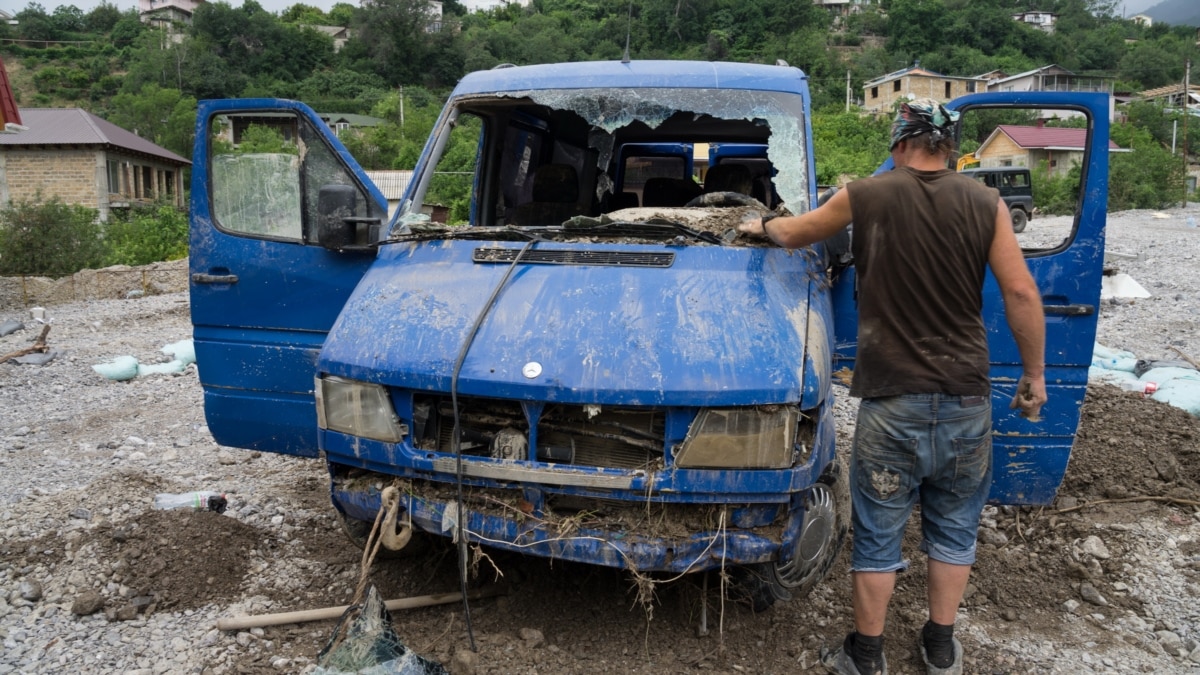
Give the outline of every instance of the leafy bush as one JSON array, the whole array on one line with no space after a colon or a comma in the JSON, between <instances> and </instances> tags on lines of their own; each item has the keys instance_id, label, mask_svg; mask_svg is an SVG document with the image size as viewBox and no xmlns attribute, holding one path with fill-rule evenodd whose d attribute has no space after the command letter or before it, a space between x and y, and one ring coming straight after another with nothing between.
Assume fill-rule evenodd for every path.
<instances>
[{"instance_id":1,"label":"leafy bush","mask_svg":"<svg viewBox=\"0 0 1200 675\"><path fill-rule=\"evenodd\" d=\"M0 275L41 275L55 277L70 275L81 269L98 266L103 260L105 247L95 209L65 204L57 197L42 203L40 194L32 201L18 201L0 209Z\"/></svg>"},{"instance_id":2,"label":"leafy bush","mask_svg":"<svg viewBox=\"0 0 1200 675\"><path fill-rule=\"evenodd\" d=\"M1049 170L1047 161L1043 160L1032 170L1031 174L1034 196L1034 206L1040 213L1052 215L1067 215L1075 212L1081 177L1081 170L1079 164L1074 164L1066 174L1052 174Z\"/></svg>"},{"instance_id":3,"label":"leafy bush","mask_svg":"<svg viewBox=\"0 0 1200 675\"><path fill-rule=\"evenodd\" d=\"M169 205L160 205L151 209L134 209L111 218L105 229L105 265L122 264L134 266L186 257L188 250L188 221L185 213Z\"/></svg>"}]
</instances>

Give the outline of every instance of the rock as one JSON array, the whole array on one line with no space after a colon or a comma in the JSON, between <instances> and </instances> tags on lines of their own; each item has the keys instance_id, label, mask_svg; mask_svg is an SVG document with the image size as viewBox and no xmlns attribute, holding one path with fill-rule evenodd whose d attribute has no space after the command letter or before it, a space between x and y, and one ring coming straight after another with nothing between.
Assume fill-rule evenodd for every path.
<instances>
[{"instance_id":1,"label":"rock","mask_svg":"<svg viewBox=\"0 0 1200 675\"><path fill-rule=\"evenodd\" d=\"M1174 632L1166 630L1161 630L1155 632L1159 644L1169 653L1175 653L1182 648L1183 644L1182 638Z\"/></svg>"},{"instance_id":2,"label":"rock","mask_svg":"<svg viewBox=\"0 0 1200 675\"><path fill-rule=\"evenodd\" d=\"M1079 601L1073 599L1069 599L1063 603L1062 607L1066 612L1071 614L1075 614L1081 605Z\"/></svg>"},{"instance_id":3,"label":"rock","mask_svg":"<svg viewBox=\"0 0 1200 675\"><path fill-rule=\"evenodd\" d=\"M1196 647L1188 656L1189 660L1195 663L1200 664L1200 647Z\"/></svg>"},{"instance_id":4,"label":"rock","mask_svg":"<svg viewBox=\"0 0 1200 675\"><path fill-rule=\"evenodd\" d=\"M116 610L114 614L115 619L119 621L131 621L137 618L138 614L138 608L133 605L125 605Z\"/></svg>"},{"instance_id":5,"label":"rock","mask_svg":"<svg viewBox=\"0 0 1200 675\"><path fill-rule=\"evenodd\" d=\"M218 453L217 460L220 465L234 465L238 462L233 454L226 450L222 450Z\"/></svg>"},{"instance_id":6,"label":"rock","mask_svg":"<svg viewBox=\"0 0 1200 675\"><path fill-rule=\"evenodd\" d=\"M1082 552L1098 559L1105 560L1111 558L1111 554L1102 540L1097 535L1091 535L1084 540L1080 547Z\"/></svg>"},{"instance_id":7,"label":"rock","mask_svg":"<svg viewBox=\"0 0 1200 675\"><path fill-rule=\"evenodd\" d=\"M987 529L979 529L977 538L985 544L990 544L999 547L1008 543L1008 537L1004 533L997 530Z\"/></svg>"},{"instance_id":8,"label":"rock","mask_svg":"<svg viewBox=\"0 0 1200 675\"><path fill-rule=\"evenodd\" d=\"M179 453L174 449L172 448L165 451L161 456L161 460L165 462L173 462L179 459Z\"/></svg>"},{"instance_id":9,"label":"rock","mask_svg":"<svg viewBox=\"0 0 1200 675\"><path fill-rule=\"evenodd\" d=\"M247 647L253 642L253 638L250 633L246 632L239 632L236 637L236 641L238 645L243 647Z\"/></svg>"},{"instance_id":10,"label":"rock","mask_svg":"<svg viewBox=\"0 0 1200 675\"><path fill-rule=\"evenodd\" d=\"M545 643L544 636L542 632L536 629L522 627L519 632L520 637L525 643L528 648L533 649L538 647Z\"/></svg>"},{"instance_id":11,"label":"rock","mask_svg":"<svg viewBox=\"0 0 1200 675\"><path fill-rule=\"evenodd\" d=\"M452 658L449 670L452 675L474 675L477 671L479 663L479 658L478 654L464 647L460 647L455 652Z\"/></svg>"},{"instance_id":12,"label":"rock","mask_svg":"<svg viewBox=\"0 0 1200 675\"><path fill-rule=\"evenodd\" d=\"M1015 609L1011 608L1006 608L1001 614L1003 619L1010 622L1017 621L1019 617Z\"/></svg>"},{"instance_id":13,"label":"rock","mask_svg":"<svg viewBox=\"0 0 1200 675\"><path fill-rule=\"evenodd\" d=\"M1057 505L1059 510L1064 510L1074 508L1078 506L1078 499L1071 496L1059 496L1057 500Z\"/></svg>"},{"instance_id":14,"label":"rock","mask_svg":"<svg viewBox=\"0 0 1200 675\"><path fill-rule=\"evenodd\" d=\"M1080 589L1080 594L1083 599L1089 603L1098 606L1108 606L1107 601L1091 583L1087 582L1082 582Z\"/></svg>"},{"instance_id":15,"label":"rock","mask_svg":"<svg viewBox=\"0 0 1200 675\"><path fill-rule=\"evenodd\" d=\"M93 614L102 608L105 601L102 595L94 590L86 590L77 596L72 604L71 613L77 616L85 616Z\"/></svg>"},{"instance_id":16,"label":"rock","mask_svg":"<svg viewBox=\"0 0 1200 675\"><path fill-rule=\"evenodd\" d=\"M1089 580L1093 577L1084 565L1073 561L1068 561L1067 566L1067 571L1068 577L1081 580Z\"/></svg>"},{"instance_id":17,"label":"rock","mask_svg":"<svg viewBox=\"0 0 1200 675\"><path fill-rule=\"evenodd\" d=\"M87 521L91 521L91 513L88 509L82 508L77 508L72 510L68 514L70 518L80 520Z\"/></svg>"},{"instance_id":18,"label":"rock","mask_svg":"<svg viewBox=\"0 0 1200 675\"><path fill-rule=\"evenodd\" d=\"M19 586L19 593L21 598L27 601L35 602L41 599L43 594L43 589L42 584L36 581L31 581L27 580L21 582Z\"/></svg>"}]
</instances>

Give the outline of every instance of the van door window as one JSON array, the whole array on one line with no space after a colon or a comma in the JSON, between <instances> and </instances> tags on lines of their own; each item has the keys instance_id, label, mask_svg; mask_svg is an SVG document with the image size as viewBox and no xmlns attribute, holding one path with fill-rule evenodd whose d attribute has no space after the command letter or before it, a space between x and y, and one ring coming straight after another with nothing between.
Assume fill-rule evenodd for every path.
<instances>
[{"instance_id":1,"label":"van door window","mask_svg":"<svg viewBox=\"0 0 1200 675\"><path fill-rule=\"evenodd\" d=\"M377 215L373 201L312 124L293 113L268 112L214 116L209 128L213 217L218 228L234 233L272 239L316 243L315 225L318 221L319 204L323 190L328 203L330 190L340 193L338 216L362 219Z\"/></svg>"},{"instance_id":2,"label":"van door window","mask_svg":"<svg viewBox=\"0 0 1200 675\"><path fill-rule=\"evenodd\" d=\"M300 177L301 157L296 141L299 118L288 114L258 114L216 116L209 129L213 215L217 226L228 231L277 239L301 240L302 236Z\"/></svg>"}]
</instances>

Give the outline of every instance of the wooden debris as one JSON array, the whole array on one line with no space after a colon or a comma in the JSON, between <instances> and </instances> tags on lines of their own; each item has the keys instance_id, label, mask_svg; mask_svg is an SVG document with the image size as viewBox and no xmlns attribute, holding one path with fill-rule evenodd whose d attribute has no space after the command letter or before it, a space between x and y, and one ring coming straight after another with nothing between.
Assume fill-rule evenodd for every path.
<instances>
[{"instance_id":1,"label":"wooden debris","mask_svg":"<svg viewBox=\"0 0 1200 675\"><path fill-rule=\"evenodd\" d=\"M46 338L51 326L48 322L44 327L32 346L24 349L8 353L0 356L0 364L16 358L30 354L37 353L44 353L48 351L46 342Z\"/></svg>"}]
</instances>

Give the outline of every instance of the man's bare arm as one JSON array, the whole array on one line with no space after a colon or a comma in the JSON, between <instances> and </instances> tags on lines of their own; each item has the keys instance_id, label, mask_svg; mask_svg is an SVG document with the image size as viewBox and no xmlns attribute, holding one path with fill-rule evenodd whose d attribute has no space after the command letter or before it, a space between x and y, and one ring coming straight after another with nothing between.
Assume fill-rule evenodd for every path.
<instances>
[{"instance_id":1,"label":"man's bare arm","mask_svg":"<svg viewBox=\"0 0 1200 675\"><path fill-rule=\"evenodd\" d=\"M1023 370L1011 407L1020 409L1023 416L1035 420L1047 399L1044 374L1045 322L1040 292L1027 266L1012 228L1009 211L1002 199L998 200L994 236L989 255L989 263L998 283L1004 300L1006 318L1021 355Z\"/></svg>"},{"instance_id":2,"label":"man's bare arm","mask_svg":"<svg viewBox=\"0 0 1200 675\"><path fill-rule=\"evenodd\" d=\"M852 218L848 191L843 189L839 191L823 205L802 215L776 218L764 223L760 220L753 220L740 225L739 230L744 233L767 237L783 248L800 248L829 238L851 222Z\"/></svg>"}]
</instances>

